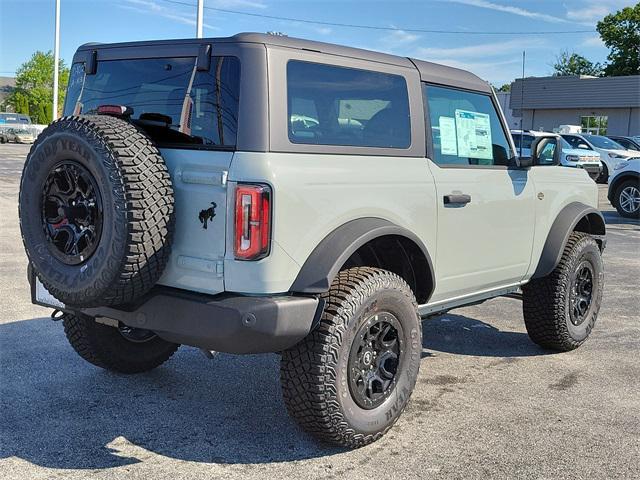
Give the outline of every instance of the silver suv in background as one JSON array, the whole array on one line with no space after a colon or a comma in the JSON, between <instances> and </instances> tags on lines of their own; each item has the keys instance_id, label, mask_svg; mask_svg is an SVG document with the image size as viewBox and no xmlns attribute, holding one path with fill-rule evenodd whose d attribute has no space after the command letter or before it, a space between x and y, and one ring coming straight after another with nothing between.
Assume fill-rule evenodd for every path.
<instances>
[{"instance_id":1,"label":"silver suv in background","mask_svg":"<svg viewBox=\"0 0 640 480\"><path fill-rule=\"evenodd\" d=\"M620 215L629 218L640 219L640 159L633 159L626 162L618 164L614 173L610 179L608 193L608 199L616 209Z\"/></svg>"},{"instance_id":2,"label":"silver suv in background","mask_svg":"<svg viewBox=\"0 0 640 480\"><path fill-rule=\"evenodd\" d=\"M610 175L615 169L616 165L631 158L640 158L640 152L627 149L613 140L605 136L585 134L579 134L569 133L560 135L574 148L578 149L591 151L599 153L603 168L601 175L598 179L598 183L607 183Z\"/></svg>"},{"instance_id":3,"label":"silver suv in background","mask_svg":"<svg viewBox=\"0 0 640 480\"><path fill-rule=\"evenodd\" d=\"M600 161L600 154L592 150L577 149L572 147L568 142L560 137L561 149L560 160L560 164L565 167L580 168L585 170L591 178L595 180L601 175L602 169L602 165ZM511 130L511 134L518 154L527 157L531 157L531 145L537 137L554 135L549 133L525 130Z\"/></svg>"}]
</instances>

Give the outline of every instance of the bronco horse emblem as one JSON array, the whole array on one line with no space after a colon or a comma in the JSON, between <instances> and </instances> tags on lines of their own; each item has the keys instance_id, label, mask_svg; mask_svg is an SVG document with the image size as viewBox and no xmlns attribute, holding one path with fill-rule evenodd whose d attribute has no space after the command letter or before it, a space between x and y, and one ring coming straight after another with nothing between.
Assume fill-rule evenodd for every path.
<instances>
[{"instance_id":1,"label":"bronco horse emblem","mask_svg":"<svg viewBox=\"0 0 640 480\"><path fill-rule=\"evenodd\" d=\"M205 210L201 210L199 214L199 220L202 224L203 225L203 229L207 229L207 225L209 220L212 220L215 216L215 210L217 206L218 205L214 202L210 202L212 206Z\"/></svg>"}]
</instances>

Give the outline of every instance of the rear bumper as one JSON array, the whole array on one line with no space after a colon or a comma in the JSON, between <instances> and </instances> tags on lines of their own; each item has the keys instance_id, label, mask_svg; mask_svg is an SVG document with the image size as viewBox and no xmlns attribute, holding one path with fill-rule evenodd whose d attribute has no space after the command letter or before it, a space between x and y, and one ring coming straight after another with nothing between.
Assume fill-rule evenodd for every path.
<instances>
[{"instance_id":1,"label":"rear bumper","mask_svg":"<svg viewBox=\"0 0 640 480\"><path fill-rule=\"evenodd\" d=\"M284 295L274 296L243 296L222 294L213 296L182 291L175 289L158 287L136 305L125 309L105 307L82 309L81 313L98 318L115 319L131 327L149 329L167 341L223 352L241 354L276 352L286 349L296 344L308 334L319 319L322 308L317 297Z\"/></svg>"}]
</instances>

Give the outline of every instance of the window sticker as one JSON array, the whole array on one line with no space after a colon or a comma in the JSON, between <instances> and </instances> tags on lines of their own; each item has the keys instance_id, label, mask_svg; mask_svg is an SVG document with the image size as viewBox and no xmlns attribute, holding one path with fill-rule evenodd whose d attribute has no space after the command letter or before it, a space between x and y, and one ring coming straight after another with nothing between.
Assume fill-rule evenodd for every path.
<instances>
[{"instance_id":1,"label":"window sticker","mask_svg":"<svg viewBox=\"0 0 640 480\"><path fill-rule=\"evenodd\" d=\"M456 136L456 126L455 119L452 117L439 116L440 143L441 155L451 155L455 156L458 154Z\"/></svg>"},{"instance_id":2,"label":"window sticker","mask_svg":"<svg viewBox=\"0 0 640 480\"><path fill-rule=\"evenodd\" d=\"M493 156L492 141L490 123L490 115L482 113L455 109L455 120L457 133L458 155L460 157L492 160Z\"/></svg>"}]
</instances>

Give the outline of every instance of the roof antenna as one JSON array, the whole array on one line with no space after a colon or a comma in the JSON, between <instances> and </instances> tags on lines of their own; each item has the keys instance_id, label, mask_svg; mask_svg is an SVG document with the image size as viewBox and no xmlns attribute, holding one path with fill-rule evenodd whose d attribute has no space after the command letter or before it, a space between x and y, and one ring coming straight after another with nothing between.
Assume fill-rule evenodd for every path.
<instances>
[{"instance_id":1,"label":"roof antenna","mask_svg":"<svg viewBox=\"0 0 640 480\"><path fill-rule=\"evenodd\" d=\"M523 50L522 55L522 67L521 90L521 106L520 110L521 120L520 119L521 127L519 157L522 157L523 140L524 132L524 113L523 109L524 105L524 92L525 70L525 50Z\"/></svg>"}]
</instances>

